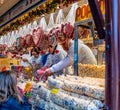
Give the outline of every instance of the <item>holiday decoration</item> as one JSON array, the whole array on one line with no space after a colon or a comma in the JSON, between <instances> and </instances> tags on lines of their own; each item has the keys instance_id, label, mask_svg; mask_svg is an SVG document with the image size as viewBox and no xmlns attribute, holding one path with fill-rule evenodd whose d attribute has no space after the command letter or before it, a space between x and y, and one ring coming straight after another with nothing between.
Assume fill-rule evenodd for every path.
<instances>
[{"instance_id":1,"label":"holiday decoration","mask_svg":"<svg viewBox=\"0 0 120 110\"><path fill-rule=\"evenodd\" d=\"M8 25L6 26L1 29L0 30L0 36L9 33L7 32L11 32L11 31L19 29L20 27L33 21L37 18L42 16L44 14L49 14L56 11L57 7L62 8L60 7L68 6L68 4L71 4L75 2L79 1L81 0L48 0L50 1L46 2L43 4L37 7L25 15L24 15L16 20L15 20Z\"/></svg>"}]
</instances>

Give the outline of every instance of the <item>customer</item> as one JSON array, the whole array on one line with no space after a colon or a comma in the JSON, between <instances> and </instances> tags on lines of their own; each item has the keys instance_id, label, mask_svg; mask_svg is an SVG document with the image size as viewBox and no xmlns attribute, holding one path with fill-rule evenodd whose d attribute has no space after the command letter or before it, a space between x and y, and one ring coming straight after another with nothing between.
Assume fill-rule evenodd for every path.
<instances>
[{"instance_id":1,"label":"customer","mask_svg":"<svg viewBox=\"0 0 120 110\"><path fill-rule=\"evenodd\" d=\"M11 71L4 71L0 72L0 110L31 110L31 106L28 102L26 98L24 96L20 95L20 91L18 90L17 83L17 79L15 73L14 73Z\"/></svg>"}]
</instances>

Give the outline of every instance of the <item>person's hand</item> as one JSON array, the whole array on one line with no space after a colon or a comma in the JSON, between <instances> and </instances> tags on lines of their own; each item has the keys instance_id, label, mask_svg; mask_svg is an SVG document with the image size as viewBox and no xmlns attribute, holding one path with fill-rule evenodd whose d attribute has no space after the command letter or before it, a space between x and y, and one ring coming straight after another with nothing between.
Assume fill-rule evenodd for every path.
<instances>
[{"instance_id":1,"label":"person's hand","mask_svg":"<svg viewBox=\"0 0 120 110\"><path fill-rule=\"evenodd\" d=\"M49 69L51 68L49 68L45 70L43 75L41 79L43 79L44 83L48 78L48 76L51 76L53 74L51 70Z\"/></svg>"},{"instance_id":2,"label":"person's hand","mask_svg":"<svg viewBox=\"0 0 120 110\"><path fill-rule=\"evenodd\" d=\"M48 76L51 76L53 74L51 70L49 69L51 68L49 68L45 70L45 74Z\"/></svg>"},{"instance_id":3,"label":"person's hand","mask_svg":"<svg viewBox=\"0 0 120 110\"><path fill-rule=\"evenodd\" d=\"M24 58L23 60L24 62L28 62L28 59Z\"/></svg>"}]
</instances>

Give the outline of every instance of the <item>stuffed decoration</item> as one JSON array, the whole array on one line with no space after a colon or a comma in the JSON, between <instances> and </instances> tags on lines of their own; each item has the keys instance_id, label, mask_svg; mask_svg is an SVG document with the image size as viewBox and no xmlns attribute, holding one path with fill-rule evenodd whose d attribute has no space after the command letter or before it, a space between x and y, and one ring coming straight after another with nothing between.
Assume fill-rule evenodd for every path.
<instances>
[{"instance_id":1,"label":"stuffed decoration","mask_svg":"<svg viewBox=\"0 0 120 110\"><path fill-rule=\"evenodd\" d=\"M8 46L7 44L3 44L3 48L5 49L9 47Z\"/></svg>"},{"instance_id":2,"label":"stuffed decoration","mask_svg":"<svg viewBox=\"0 0 120 110\"><path fill-rule=\"evenodd\" d=\"M62 23L61 27L61 31L69 38L73 38L74 28L70 23L69 21L68 24L67 22L64 26Z\"/></svg>"},{"instance_id":3,"label":"stuffed decoration","mask_svg":"<svg viewBox=\"0 0 120 110\"><path fill-rule=\"evenodd\" d=\"M25 39L22 37L19 39L19 43L22 49L23 47L24 49L24 47L26 43Z\"/></svg>"},{"instance_id":4,"label":"stuffed decoration","mask_svg":"<svg viewBox=\"0 0 120 110\"><path fill-rule=\"evenodd\" d=\"M25 47L26 43L25 38L24 37L20 37L18 38L17 38L16 42L16 46L19 51L20 49Z\"/></svg>"},{"instance_id":5,"label":"stuffed decoration","mask_svg":"<svg viewBox=\"0 0 120 110\"><path fill-rule=\"evenodd\" d=\"M65 24L63 24L62 23L61 28L58 28L57 26L55 34L59 43L64 43L67 39L68 38L73 39L74 28L69 22Z\"/></svg>"},{"instance_id":6,"label":"stuffed decoration","mask_svg":"<svg viewBox=\"0 0 120 110\"><path fill-rule=\"evenodd\" d=\"M39 28L33 30L33 39L35 46L38 46L39 47L41 40L41 39L44 35L44 32L41 27L37 27Z\"/></svg>"},{"instance_id":7,"label":"stuffed decoration","mask_svg":"<svg viewBox=\"0 0 120 110\"><path fill-rule=\"evenodd\" d=\"M47 49L49 46L49 39L47 34L45 32L41 37L40 41L39 42L38 47L42 50L43 49Z\"/></svg>"},{"instance_id":8,"label":"stuffed decoration","mask_svg":"<svg viewBox=\"0 0 120 110\"><path fill-rule=\"evenodd\" d=\"M65 33L62 33L64 32L60 29L62 28L57 28L55 34L56 37L59 43L64 43L66 41L66 37Z\"/></svg>"},{"instance_id":9,"label":"stuffed decoration","mask_svg":"<svg viewBox=\"0 0 120 110\"><path fill-rule=\"evenodd\" d=\"M2 48L2 44L0 44L0 50Z\"/></svg>"},{"instance_id":10,"label":"stuffed decoration","mask_svg":"<svg viewBox=\"0 0 120 110\"><path fill-rule=\"evenodd\" d=\"M25 36L26 42L27 47L30 47L35 45L33 40L33 36L30 34L28 34Z\"/></svg>"}]
</instances>

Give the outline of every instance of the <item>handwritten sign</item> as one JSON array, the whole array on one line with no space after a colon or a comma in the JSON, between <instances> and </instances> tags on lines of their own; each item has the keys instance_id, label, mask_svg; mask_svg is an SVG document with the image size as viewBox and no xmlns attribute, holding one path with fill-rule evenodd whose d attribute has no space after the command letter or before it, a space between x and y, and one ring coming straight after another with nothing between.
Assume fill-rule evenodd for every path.
<instances>
[{"instance_id":1,"label":"handwritten sign","mask_svg":"<svg viewBox=\"0 0 120 110\"><path fill-rule=\"evenodd\" d=\"M92 18L92 16L89 5L87 4L83 4L85 5L82 5L77 8L76 15L76 21L85 20L91 18ZM103 15L104 13L105 15L105 0L99 0L99 5Z\"/></svg>"}]
</instances>

